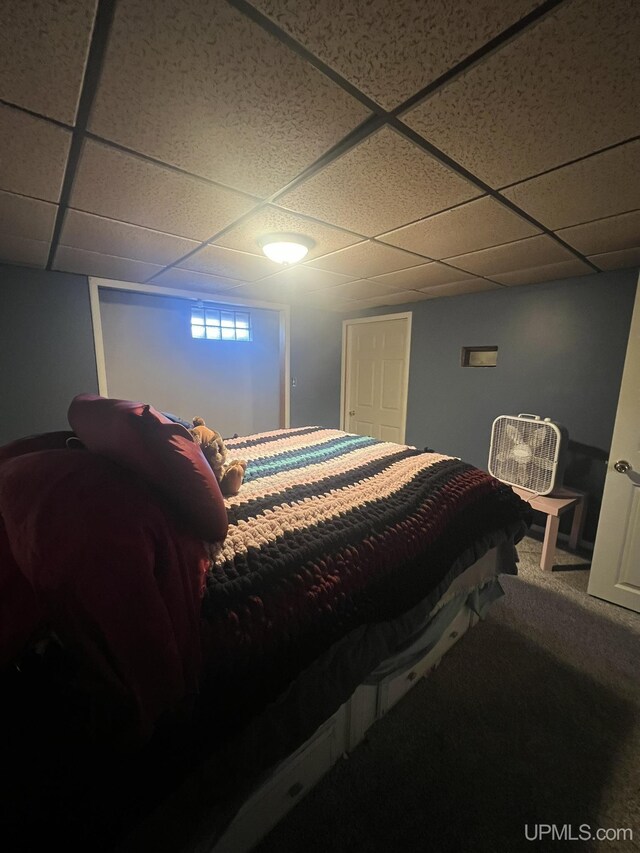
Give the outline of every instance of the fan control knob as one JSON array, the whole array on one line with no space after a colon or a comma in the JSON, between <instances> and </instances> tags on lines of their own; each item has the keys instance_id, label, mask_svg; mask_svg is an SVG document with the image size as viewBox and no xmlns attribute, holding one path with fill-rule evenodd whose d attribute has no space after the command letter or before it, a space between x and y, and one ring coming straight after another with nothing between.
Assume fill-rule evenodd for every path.
<instances>
[{"instance_id":1,"label":"fan control knob","mask_svg":"<svg viewBox=\"0 0 640 853\"><path fill-rule=\"evenodd\" d=\"M629 462L625 460L619 460L614 463L614 467L617 472L622 473L626 473L631 470L631 466Z\"/></svg>"}]
</instances>

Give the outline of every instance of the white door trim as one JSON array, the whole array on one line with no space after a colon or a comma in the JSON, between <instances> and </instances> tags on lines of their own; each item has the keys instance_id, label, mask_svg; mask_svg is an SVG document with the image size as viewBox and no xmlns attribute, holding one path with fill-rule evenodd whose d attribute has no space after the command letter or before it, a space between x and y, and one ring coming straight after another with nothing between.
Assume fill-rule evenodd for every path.
<instances>
[{"instance_id":1,"label":"white door trim","mask_svg":"<svg viewBox=\"0 0 640 853\"><path fill-rule=\"evenodd\" d=\"M264 302L231 297L228 293L219 295L203 291L194 291L149 284L121 281L89 276L89 291L98 382L98 391L101 396L108 396L108 387L99 297L99 288L122 290L149 294L169 296L191 300L251 307L277 311L279 315L280 381L280 426L287 429L290 425L290 308L287 304Z\"/></svg>"},{"instance_id":2,"label":"white door trim","mask_svg":"<svg viewBox=\"0 0 640 853\"><path fill-rule=\"evenodd\" d=\"M340 429L344 430L346 421L345 416L347 365L347 332L350 325L402 319L407 321L407 333L405 368L404 383L406 392L404 398L402 432L402 443L406 438L406 424L408 397L411 340L412 328L412 311L343 320L342 337L341 380L340 409Z\"/></svg>"}]
</instances>

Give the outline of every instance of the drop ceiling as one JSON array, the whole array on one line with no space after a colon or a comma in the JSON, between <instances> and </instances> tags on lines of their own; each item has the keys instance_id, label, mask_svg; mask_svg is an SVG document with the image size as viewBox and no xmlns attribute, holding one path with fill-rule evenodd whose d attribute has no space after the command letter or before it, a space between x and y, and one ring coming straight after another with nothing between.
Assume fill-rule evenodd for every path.
<instances>
[{"instance_id":1,"label":"drop ceiling","mask_svg":"<svg viewBox=\"0 0 640 853\"><path fill-rule=\"evenodd\" d=\"M272 302L288 302L344 311L517 286L640 265L640 14L636 0L371 0L212 0L69 0L3 4L0 13L0 259L10 263ZM262 256L257 239L277 230L302 234L315 241L306 261L286 270Z\"/></svg>"}]
</instances>

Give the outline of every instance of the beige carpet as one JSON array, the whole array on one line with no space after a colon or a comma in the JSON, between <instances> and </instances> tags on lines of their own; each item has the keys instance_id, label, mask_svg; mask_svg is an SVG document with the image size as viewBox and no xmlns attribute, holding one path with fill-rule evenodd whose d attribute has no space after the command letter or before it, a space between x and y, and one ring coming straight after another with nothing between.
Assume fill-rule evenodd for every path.
<instances>
[{"instance_id":1,"label":"beige carpet","mask_svg":"<svg viewBox=\"0 0 640 853\"><path fill-rule=\"evenodd\" d=\"M342 760L259 846L259 853L348 853L394 851L441 853L518 853L522 851L640 851L640 615L588 596L588 552L577 556L558 548L554 572L543 575L539 568L541 542L530 536L520 544L520 576L503 578L506 596L494 604L486 620L467 634L428 678L423 680L382 720L373 726L366 739L347 760ZM569 825L574 836L585 830L632 828L634 841L551 841L548 836L528 841L541 824Z\"/></svg>"}]
</instances>

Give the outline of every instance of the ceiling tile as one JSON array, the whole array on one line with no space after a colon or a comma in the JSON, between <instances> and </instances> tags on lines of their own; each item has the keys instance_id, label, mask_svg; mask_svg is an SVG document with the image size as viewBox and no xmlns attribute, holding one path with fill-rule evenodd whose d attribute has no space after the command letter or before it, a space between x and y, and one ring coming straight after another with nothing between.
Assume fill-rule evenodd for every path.
<instances>
[{"instance_id":1,"label":"ceiling tile","mask_svg":"<svg viewBox=\"0 0 640 853\"><path fill-rule=\"evenodd\" d=\"M422 291L426 298L434 298L454 296L491 290L501 290L501 285L488 281L484 279L474 278L466 281L456 282L423 289Z\"/></svg>"},{"instance_id":2,"label":"ceiling tile","mask_svg":"<svg viewBox=\"0 0 640 853\"><path fill-rule=\"evenodd\" d=\"M261 196L267 196L290 181L365 119L369 113L360 103L252 21L226 3L203 3L199 0L156 0L150 15L148 0L119 0L90 124L92 132L185 170Z\"/></svg>"},{"instance_id":3,"label":"ceiling tile","mask_svg":"<svg viewBox=\"0 0 640 853\"><path fill-rule=\"evenodd\" d=\"M60 238L60 244L103 254L132 259L163 266L169 264L198 247L199 243L157 231L74 210L68 208Z\"/></svg>"},{"instance_id":4,"label":"ceiling tile","mask_svg":"<svg viewBox=\"0 0 640 853\"><path fill-rule=\"evenodd\" d=\"M305 218L269 204L215 241L216 245L254 253L258 250L258 239L271 233L293 233L311 238L315 243L307 256L308 260L362 241L361 237L316 221Z\"/></svg>"},{"instance_id":5,"label":"ceiling tile","mask_svg":"<svg viewBox=\"0 0 640 853\"><path fill-rule=\"evenodd\" d=\"M469 272L499 280L496 274L511 272L517 270L526 270L548 264L572 261L574 257L571 252L563 247L552 238L546 235L540 235L500 246L454 257L448 259L448 263Z\"/></svg>"},{"instance_id":6,"label":"ceiling tile","mask_svg":"<svg viewBox=\"0 0 640 853\"><path fill-rule=\"evenodd\" d=\"M26 238L0 231L0 262L44 268L46 266L50 249L50 243Z\"/></svg>"},{"instance_id":7,"label":"ceiling tile","mask_svg":"<svg viewBox=\"0 0 640 853\"><path fill-rule=\"evenodd\" d=\"M207 240L254 206L257 202L239 193L175 171L93 141L85 140L71 196L71 207L154 229L201 242Z\"/></svg>"},{"instance_id":8,"label":"ceiling tile","mask_svg":"<svg viewBox=\"0 0 640 853\"><path fill-rule=\"evenodd\" d=\"M336 294L337 298L358 299L378 298L396 293L398 289L371 280L358 280L339 285L332 290L332 295Z\"/></svg>"},{"instance_id":9,"label":"ceiling tile","mask_svg":"<svg viewBox=\"0 0 640 853\"><path fill-rule=\"evenodd\" d=\"M388 0L331 0L320 3L299 3L288 0L252 0L252 4L328 65L383 107L390 110L445 72L540 4L534 0L511 0L508 4L494 0L480 4L461 0L393 0L392 13Z\"/></svg>"},{"instance_id":10,"label":"ceiling tile","mask_svg":"<svg viewBox=\"0 0 640 853\"><path fill-rule=\"evenodd\" d=\"M549 228L556 229L591 221L638 208L640 204L640 141L636 141L590 157L573 164L503 190L502 194Z\"/></svg>"},{"instance_id":11,"label":"ceiling tile","mask_svg":"<svg viewBox=\"0 0 640 853\"><path fill-rule=\"evenodd\" d=\"M472 184L456 174L413 143L388 127L383 127L297 187L278 198L278 204L368 236L376 235L479 195L480 191Z\"/></svg>"},{"instance_id":12,"label":"ceiling tile","mask_svg":"<svg viewBox=\"0 0 640 853\"><path fill-rule=\"evenodd\" d=\"M380 240L434 259L440 259L509 242L539 233L538 229L500 203L489 197L484 197L380 236Z\"/></svg>"},{"instance_id":13,"label":"ceiling tile","mask_svg":"<svg viewBox=\"0 0 640 853\"><path fill-rule=\"evenodd\" d=\"M339 298L333 293L333 289L322 291L318 291L304 294L298 299L292 300L299 304L301 304L307 307L312 307L339 312L349 310L354 305L354 301L346 298Z\"/></svg>"},{"instance_id":14,"label":"ceiling tile","mask_svg":"<svg viewBox=\"0 0 640 853\"><path fill-rule=\"evenodd\" d=\"M593 269L578 259L543 265L526 269L516 269L512 271L493 275L492 278L504 285L520 285L540 283L593 273Z\"/></svg>"},{"instance_id":15,"label":"ceiling tile","mask_svg":"<svg viewBox=\"0 0 640 853\"><path fill-rule=\"evenodd\" d=\"M0 173L0 189L54 202L59 200L71 139L70 132L45 120L36 118L17 109L0 104Z\"/></svg>"},{"instance_id":16,"label":"ceiling tile","mask_svg":"<svg viewBox=\"0 0 640 853\"><path fill-rule=\"evenodd\" d=\"M252 300L285 303L289 302L292 289L280 284L271 283L266 279L256 282L239 284L238 286L233 288L233 295Z\"/></svg>"},{"instance_id":17,"label":"ceiling tile","mask_svg":"<svg viewBox=\"0 0 640 853\"><path fill-rule=\"evenodd\" d=\"M209 245L201 249L180 264L181 268L201 272L223 278L229 278L244 281L253 281L271 274L280 269L280 265L263 256L248 253L213 245Z\"/></svg>"},{"instance_id":18,"label":"ceiling tile","mask_svg":"<svg viewBox=\"0 0 640 853\"><path fill-rule=\"evenodd\" d=\"M57 211L57 205L26 197L0 191L0 232L26 239L50 243Z\"/></svg>"},{"instance_id":19,"label":"ceiling tile","mask_svg":"<svg viewBox=\"0 0 640 853\"><path fill-rule=\"evenodd\" d=\"M152 283L155 284L193 290L213 290L223 292L235 288L238 284L238 280L231 280L218 277L176 267L173 267L154 276Z\"/></svg>"},{"instance_id":20,"label":"ceiling tile","mask_svg":"<svg viewBox=\"0 0 640 853\"><path fill-rule=\"evenodd\" d=\"M627 213L557 231L559 237L586 255L615 252L640 245L640 209Z\"/></svg>"},{"instance_id":21,"label":"ceiling tile","mask_svg":"<svg viewBox=\"0 0 640 853\"><path fill-rule=\"evenodd\" d=\"M297 290L305 292L331 287L354 280L355 276L344 275L298 264L284 269L262 280L266 283L282 286L290 286Z\"/></svg>"},{"instance_id":22,"label":"ceiling tile","mask_svg":"<svg viewBox=\"0 0 640 853\"><path fill-rule=\"evenodd\" d=\"M146 263L136 260L107 255L67 246L59 246L56 253L53 268L57 270L96 276L117 280L122 280L136 282L143 282L163 267Z\"/></svg>"},{"instance_id":23,"label":"ceiling tile","mask_svg":"<svg viewBox=\"0 0 640 853\"><path fill-rule=\"evenodd\" d=\"M476 280L468 273L436 262L432 262L409 269L373 277L372 280L401 289L407 290L412 289L418 290L427 287L468 280Z\"/></svg>"},{"instance_id":24,"label":"ceiling tile","mask_svg":"<svg viewBox=\"0 0 640 853\"><path fill-rule=\"evenodd\" d=\"M392 271L403 269L420 264L423 259L393 247L371 241L366 241L311 261L308 265L313 268L323 269L357 278L366 278Z\"/></svg>"},{"instance_id":25,"label":"ceiling tile","mask_svg":"<svg viewBox=\"0 0 640 853\"><path fill-rule=\"evenodd\" d=\"M55 0L31 0L31 2L5 2L0 5L0 98L46 116L70 124L74 124L90 41L97 0L74 0L68 3Z\"/></svg>"},{"instance_id":26,"label":"ceiling tile","mask_svg":"<svg viewBox=\"0 0 640 853\"><path fill-rule=\"evenodd\" d=\"M593 255L589 258L595 265L604 270L610 270L631 267L640 267L640 247L634 247L623 250Z\"/></svg>"},{"instance_id":27,"label":"ceiling tile","mask_svg":"<svg viewBox=\"0 0 640 853\"><path fill-rule=\"evenodd\" d=\"M640 35L640 21L636 0L574 0L565 3L459 76L403 117L404 121L462 165L494 187L505 186L637 135L640 131L640 75L630 68L630 58L636 56Z\"/></svg>"},{"instance_id":28,"label":"ceiling tile","mask_svg":"<svg viewBox=\"0 0 640 853\"><path fill-rule=\"evenodd\" d=\"M381 307L387 305L401 305L407 303L423 301L429 298L425 293L413 290L407 290L405 291L398 291L382 296L360 300L357 303L358 308L366 308Z\"/></svg>"}]
</instances>

